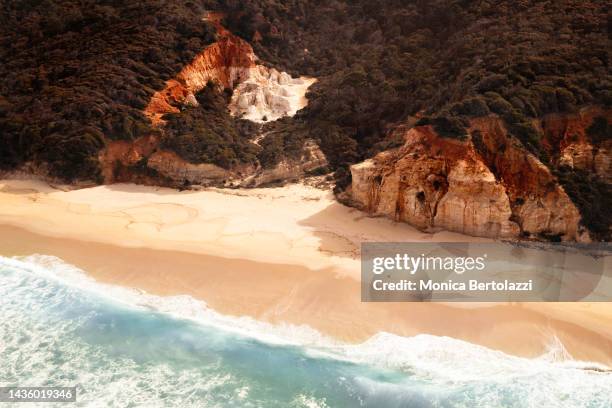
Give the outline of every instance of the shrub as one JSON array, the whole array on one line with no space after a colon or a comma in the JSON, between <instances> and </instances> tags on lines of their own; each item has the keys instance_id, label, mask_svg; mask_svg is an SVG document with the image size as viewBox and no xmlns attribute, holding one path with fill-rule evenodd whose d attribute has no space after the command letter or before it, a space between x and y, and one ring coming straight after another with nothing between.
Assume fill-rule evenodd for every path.
<instances>
[{"instance_id":1,"label":"shrub","mask_svg":"<svg viewBox=\"0 0 612 408\"><path fill-rule=\"evenodd\" d=\"M467 137L467 129L466 131L467 122L464 118L451 116L438 116L440 117L428 118L430 117L421 118L416 124L419 126L432 125L437 134L443 137L461 140L465 140Z\"/></svg>"},{"instance_id":2,"label":"shrub","mask_svg":"<svg viewBox=\"0 0 612 408\"><path fill-rule=\"evenodd\" d=\"M592 142L597 145L612 138L612 127L606 118L601 116L595 117L592 123L587 129L587 134L590 138Z\"/></svg>"},{"instance_id":3,"label":"shrub","mask_svg":"<svg viewBox=\"0 0 612 408\"><path fill-rule=\"evenodd\" d=\"M612 233L610 228L612 227L612 212L609 211L609 203L612 203L612 185L604 182L596 176L590 174L585 171L563 167L555 171L555 173L566 192L579 209L582 216L582 223L593 233L593 238L605 241L610 241Z\"/></svg>"}]
</instances>

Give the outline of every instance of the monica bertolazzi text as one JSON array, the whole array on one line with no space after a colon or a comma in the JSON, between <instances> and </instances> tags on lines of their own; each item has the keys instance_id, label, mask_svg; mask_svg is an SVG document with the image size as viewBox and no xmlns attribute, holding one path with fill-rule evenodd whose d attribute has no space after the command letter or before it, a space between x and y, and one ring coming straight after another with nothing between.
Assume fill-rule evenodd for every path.
<instances>
[{"instance_id":1,"label":"monica bertolazzi text","mask_svg":"<svg viewBox=\"0 0 612 408\"><path fill-rule=\"evenodd\" d=\"M395 282L385 282L380 279L375 279L372 283L374 290L379 291L533 291L533 283L531 279L525 282L512 282L507 280L499 281L490 280L492 281L483 282L473 279L466 282L455 282L451 280L440 282L422 279L417 281L407 280L402 280Z\"/></svg>"}]
</instances>

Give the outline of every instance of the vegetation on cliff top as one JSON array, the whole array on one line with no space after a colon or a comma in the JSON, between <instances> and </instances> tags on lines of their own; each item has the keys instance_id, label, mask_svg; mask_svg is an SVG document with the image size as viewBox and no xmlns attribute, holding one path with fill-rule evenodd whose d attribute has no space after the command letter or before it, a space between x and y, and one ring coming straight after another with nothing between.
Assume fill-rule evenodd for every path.
<instances>
[{"instance_id":1,"label":"vegetation on cliff top","mask_svg":"<svg viewBox=\"0 0 612 408\"><path fill-rule=\"evenodd\" d=\"M606 241L610 241L610 227L612 224L612 211L608 208L612 202L612 185L604 182L592 174L584 170L572 169L566 167L562 167L554 171L567 194L571 197L582 215L582 222L591 232L593 238Z\"/></svg>"}]
</instances>

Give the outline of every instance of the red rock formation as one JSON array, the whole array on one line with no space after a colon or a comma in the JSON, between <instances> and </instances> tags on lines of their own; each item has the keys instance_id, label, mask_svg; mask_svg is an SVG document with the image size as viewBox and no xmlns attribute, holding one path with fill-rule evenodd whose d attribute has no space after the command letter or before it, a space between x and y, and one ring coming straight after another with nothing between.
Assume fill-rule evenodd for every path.
<instances>
[{"instance_id":1,"label":"red rock formation","mask_svg":"<svg viewBox=\"0 0 612 408\"><path fill-rule=\"evenodd\" d=\"M425 230L445 229L472 235L497 238L502 237L557 235L566 240L585 240L589 237L581 233L579 212L547 167L534 156L523 149L519 142L509 136L501 120L495 117L473 119L469 132L471 136L467 141L461 141L439 137L429 126L412 128L404 134L405 144L398 149L384 152L365 162L352 166L351 171L353 179L349 192L356 205L373 214L390 216L399 221L405 221Z\"/></svg>"},{"instance_id":2,"label":"red rock formation","mask_svg":"<svg viewBox=\"0 0 612 408\"><path fill-rule=\"evenodd\" d=\"M578 210L546 166L533 155L525 151L521 144L509 136L501 120L489 117L472 120L470 131L473 142L484 162L488 166L503 185L512 207L513 218L520 226L523 233L529 235L561 235L564 239L573 240L579 238L579 226L580 216Z\"/></svg>"},{"instance_id":3,"label":"red rock formation","mask_svg":"<svg viewBox=\"0 0 612 408\"><path fill-rule=\"evenodd\" d=\"M155 136L140 137L133 142L123 141L115 141L108 143L107 148L100 152L99 159L104 179L107 183L129 181L135 181L147 184L160 184L179 185L186 182L204 185L211 184L221 184L232 175L229 171L212 164L192 164L180 158L175 152L157 150L158 140ZM146 167L138 168L138 164L143 158L146 162ZM150 174L152 169L156 177ZM143 174L138 173L139 169Z\"/></svg>"},{"instance_id":4,"label":"red rock formation","mask_svg":"<svg viewBox=\"0 0 612 408\"><path fill-rule=\"evenodd\" d=\"M165 178L179 182L195 183L201 185L214 185L223 184L225 180L231 177L231 172L213 164L208 163L194 164L188 162L180 158L176 153L168 151L157 151L150 156L147 163L148 167L156 171Z\"/></svg>"},{"instance_id":5,"label":"red rock formation","mask_svg":"<svg viewBox=\"0 0 612 408\"><path fill-rule=\"evenodd\" d=\"M390 216L399 221L405 221L425 230L441 228L477 236L506 237L518 235L519 228L511 219L510 203L503 188L480 158L469 143L438 137L430 127L418 127L408 131L405 136L405 145L394 151L384 152L370 160L352 167L352 198L365 209L374 214Z\"/></svg>"},{"instance_id":6,"label":"red rock formation","mask_svg":"<svg viewBox=\"0 0 612 408\"><path fill-rule=\"evenodd\" d=\"M185 66L175 78L167 81L164 89L155 93L144 111L155 126L163 123L161 118L164 114L180 111L176 106L191 99L195 102L194 94L205 87L209 80L231 89L238 83L248 78L250 69L256 67L256 58L252 48L247 42L229 32L220 25L221 15L213 13L209 13L207 20L211 21L217 30L217 41L204 49L189 65Z\"/></svg>"},{"instance_id":7,"label":"red rock formation","mask_svg":"<svg viewBox=\"0 0 612 408\"><path fill-rule=\"evenodd\" d=\"M108 142L105 149L101 150L98 157L104 182L109 183L119 181L123 181L129 175L123 175L120 177L116 172L119 167L127 168L136 165L139 161L148 156L154 151L158 143L157 137L153 136L145 136L132 141L112 141Z\"/></svg>"}]
</instances>

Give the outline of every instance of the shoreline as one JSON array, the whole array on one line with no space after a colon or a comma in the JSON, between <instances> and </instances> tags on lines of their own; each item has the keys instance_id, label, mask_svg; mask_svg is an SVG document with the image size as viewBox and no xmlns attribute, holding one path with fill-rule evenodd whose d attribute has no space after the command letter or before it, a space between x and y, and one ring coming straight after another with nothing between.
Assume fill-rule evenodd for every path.
<instances>
[{"instance_id":1,"label":"shoreline","mask_svg":"<svg viewBox=\"0 0 612 408\"><path fill-rule=\"evenodd\" d=\"M444 240L477 239L450 233L426 234L385 219L375 219L331 201L325 192L294 186L265 190L219 192L215 190L181 193L173 190L129 185L105 186L64 192L34 181L0 180L0 248L2 256L41 254L53 255L80 268L99 282L137 288L155 295L167 296L185 294L206 302L212 309L225 315L250 317L274 324L307 325L323 334L344 342L360 343L382 331L408 337L422 333L459 339L518 356L534 358L545 353L555 336L576 360L597 362L612 366L612 304L577 303L487 304L393 303L364 303L360 302L359 261L355 254L356 240L393 240L403 236L407 240ZM239 219L237 224L228 219L234 215Z\"/></svg>"}]
</instances>

